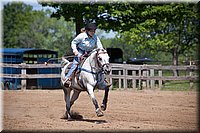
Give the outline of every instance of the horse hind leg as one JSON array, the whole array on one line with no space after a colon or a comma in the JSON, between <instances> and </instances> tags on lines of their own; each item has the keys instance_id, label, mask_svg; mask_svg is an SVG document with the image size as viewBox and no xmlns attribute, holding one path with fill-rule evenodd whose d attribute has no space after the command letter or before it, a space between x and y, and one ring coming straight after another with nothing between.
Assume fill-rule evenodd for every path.
<instances>
[{"instance_id":1,"label":"horse hind leg","mask_svg":"<svg viewBox=\"0 0 200 133\"><path fill-rule=\"evenodd\" d=\"M66 119L70 119L71 118L71 114L70 109L71 108L70 103L70 97L71 89L70 88L66 88L66 87L62 90L64 90L64 97L66 105L66 111L64 115L65 120Z\"/></svg>"},{"instance_id":2,"label":"horse hind leg","mask_svg":"<svg viewBox=\"0 0 200 133\"><path fill-rule=\"evenodd\" d=\"M74 103L78 98L81 91L73 90L73 92L70 102L70 106L71 108ZM71 118L74 119L83 119L83 116L81 115L77 112L71 111Z\"/></svg>"}]
</instances>

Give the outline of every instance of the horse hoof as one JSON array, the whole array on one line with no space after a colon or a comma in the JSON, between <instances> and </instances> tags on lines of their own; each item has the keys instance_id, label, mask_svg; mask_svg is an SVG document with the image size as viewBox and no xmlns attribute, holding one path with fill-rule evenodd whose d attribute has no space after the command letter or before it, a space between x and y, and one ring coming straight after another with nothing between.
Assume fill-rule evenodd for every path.
<instances>
[{"instance_id":1,"label":"horse hoof","mask_svg":"<svg viewBox=\"0 0 200 133\"><path fill-rule=\"evenodd\" d=\"M97 108L96 113L98 117L104 116L103 112L99 109L98 110Z\"/></svg>"},{"instance_id":2,"label":"horse hoof","mask_svg":"<svg viewBox=\"0 0 200 133\"><path fill-rule=\"evenodd\" d=\"M105 111L107 106L104 104L101 105L101 110L104 111Z\"/></svg>"},{"instance_id":3,"label":"horse hoof","mask_svg":"<svg viewBox=\"0 0 200 133\"><path fill-rule=\"evenodd\" d=\"M97 116L100 117L104 116L105 115L101 112L102 113L98 113Z\"/></svg>"},{"instance_id":4,"label":"horse hoof","mask_svg":"<svg viewBox=\"0 0 200 133\"><path fill-rule=\"evenodd\" d=\"M68 119L68 114L65 113L62 117L61 119Z\"/></svg>"}]
</instances>

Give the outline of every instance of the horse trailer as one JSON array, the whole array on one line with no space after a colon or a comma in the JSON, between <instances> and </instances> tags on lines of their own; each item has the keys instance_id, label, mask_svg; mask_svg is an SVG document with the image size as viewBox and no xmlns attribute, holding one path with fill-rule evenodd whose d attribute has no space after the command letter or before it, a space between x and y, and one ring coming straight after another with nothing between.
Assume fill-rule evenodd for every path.
<instances>
[{"instance_id":1,"label":"horse trailer","mask_svg":"<svg viewBox=\"0 0 200 133\"><path fill-rule=\"evenodd\" d=\"M1 61L2 63L11 64L19 64L23 63L30 64L43 64L49 60L50 59L54 58L58 58L58 52L50 50L41 49L29 48L2 48L1 51L2 58ZM60 78L38 78L36 79L27 79L27 89L43 88L50 89L57 88L61 88L60 82ZM60 74L61 70L58 68L29 68L25 70L27 74ZM16 89L14 90L21 88L21 79L15 78L2 78L1 80L2 82L0 83L4 85L4 88L1 89ZM2 70L3 74L21 74L21 68L16 68L4 67ZM53 61L49 63L58 63L58 61Z\"/></svg>"},{"instance_id":2,"label":"horse trailer","mask_svg":"<svg viewBox=\"0 0 200 133\"><path fill-rule=\"evenodd\" d=\"M108 53L108 54L110 57L109 62L112 63L117 63L122 64L123 62L123 51L119 48L108 48L106 49Z\"/></svg>"}]
</instances>

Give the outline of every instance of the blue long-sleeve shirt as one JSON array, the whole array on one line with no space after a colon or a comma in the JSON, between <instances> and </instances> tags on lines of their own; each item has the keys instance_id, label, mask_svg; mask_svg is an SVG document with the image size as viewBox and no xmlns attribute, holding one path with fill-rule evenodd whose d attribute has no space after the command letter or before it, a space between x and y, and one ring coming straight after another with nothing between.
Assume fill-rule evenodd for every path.
<instances>
[{"instance_id":1,"label":"blue long-sleeve shirt","mask_svg":"<svg viewBox=\"0 0 200 133\"><path fill-rule=\"evenodd\" d=\"M93 36L94 37L89 38L86 32L82 33L80 33L76 38L75 37L71 43L71 45L73 52L77 51L78 48L85 51L91 51L95 48L103 48L102 44L100 40L96 35L95 33Z\"/></svg>"}]
</instances>

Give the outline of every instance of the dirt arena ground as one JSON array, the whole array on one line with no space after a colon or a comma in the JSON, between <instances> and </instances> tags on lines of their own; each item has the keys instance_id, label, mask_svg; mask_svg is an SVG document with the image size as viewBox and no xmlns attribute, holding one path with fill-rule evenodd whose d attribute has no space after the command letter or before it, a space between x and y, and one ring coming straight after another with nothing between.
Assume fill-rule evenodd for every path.
<instances>
[{"instance_id":1,"label":"dirt arena ground","mask_svg":"<svg viewBox=\"0 0 200 133\"><path fill-rule=\"evenodd\" d=\"M193 91L188 92L166 91L159 91L143 90L139 91L129 90L111 90L109 94L108 108L104 113L104 117L97 117L92 103L86 92L82 92L72 108L73 111L78 113L83 116L83 119L71 120L62 119L65 109L64 95L62 90L35 90L17 91L7 90L3 92L4 100L3 112L4 110L3 119L3 129L14 131L18 130L33 131L83 131L92 131L96 130L107 131L157 131L198 131L198 93ZM98 101L101 103L104 91L94 91Z\"/></svg>"}]
</instances>

